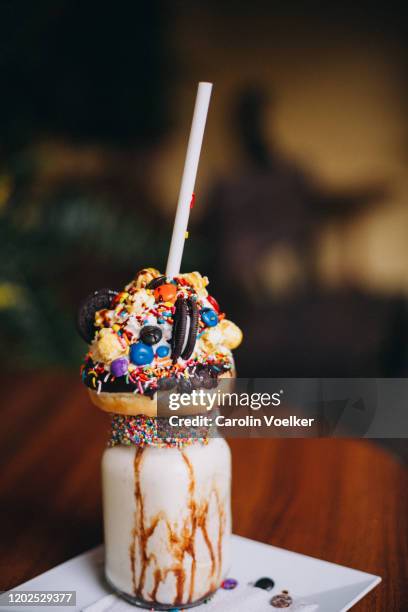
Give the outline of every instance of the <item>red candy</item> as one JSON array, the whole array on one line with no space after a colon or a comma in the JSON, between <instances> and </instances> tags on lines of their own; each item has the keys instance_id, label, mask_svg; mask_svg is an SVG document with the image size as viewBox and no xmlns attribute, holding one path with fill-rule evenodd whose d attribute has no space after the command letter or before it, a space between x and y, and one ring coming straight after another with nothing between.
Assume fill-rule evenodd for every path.
<instances>
[{"instance_id":1,"label":"red candy","mask_svg":"<svg viewBox=\"0 0 408 612\"><path fill-rule=\"evenodd\" d=\"M154 297L157 302L175 302L177 295L177 286L171 283L167 283L162 285L161 285L154 290Z\"/></svg>"},{"instance_id":2,"label":"red candy","mask_svg":"<svg viewBox=\"0 0 408 612\"><path fill-rule=\"evenodd\" d=\"M206 297L208 301L213 307L218 314L220 313L220 307L216 299L210 295Z\"/></svg>"}]
</instances>

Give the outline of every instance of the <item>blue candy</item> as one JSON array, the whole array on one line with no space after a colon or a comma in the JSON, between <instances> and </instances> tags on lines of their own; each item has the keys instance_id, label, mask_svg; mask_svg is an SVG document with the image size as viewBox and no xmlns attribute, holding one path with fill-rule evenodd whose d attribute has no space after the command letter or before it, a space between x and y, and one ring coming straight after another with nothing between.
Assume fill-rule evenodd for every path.
<instances>
[{"instance_id":1,"label":"blue candy","mask_svg":"<svg viewBox=\"0 0 408 612\"><path fill-rule=\"evenodd\" d=\"M167 356L169 354L170 350L169 346L166 345L162 345L157 348L156 353L158 357L163 358Z\"/></svg>"},{"instance_id":2,"label":"blue candy","mask_svg":"<svg viewBox=\"0 0 408 612\"><path fill-rule=\"evenodd\" d=\"M210 308L205 308L201 310L201 318L202 320L207 326L212 327L217 325L218 323L218 316L216 312L212 309Z\"/></svg>"},{"instance_id":3,"label":"blue candy","mask_svg":"<svg viewBox=\"0 0 408 612\"><path fill-rule=\"evenodd\" d=\"M133 364L138 365L145 365L149 364L153 361L154 357L154 352L151 346L145 344L141 342L131 344L130 349L130 359Z\"/></svg>"}]
</instances>

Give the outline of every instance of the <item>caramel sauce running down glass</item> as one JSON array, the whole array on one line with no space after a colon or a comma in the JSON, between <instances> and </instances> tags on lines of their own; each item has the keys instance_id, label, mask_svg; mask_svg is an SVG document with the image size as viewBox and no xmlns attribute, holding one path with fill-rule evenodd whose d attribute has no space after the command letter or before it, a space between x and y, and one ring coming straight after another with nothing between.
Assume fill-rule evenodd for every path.
<instances>
[{"instance_id":1,"label":"caramel sauce running down glass","mask_svg":"<svg viewBox=\"0 0 408 612\"><path fill-rule=\"evenodd\" d=\"M106 562L105 567L106 577L112 588L132 604L146 609L167 610L176 607L190 608L198 605L220 586L230 567L231 511L230 507L231 459L229 447L223 438L212 438L205 444L198 440L184 448L139 447L119 445L105 450L102 461L103 502Z\"/></svg>"}]
</instances>

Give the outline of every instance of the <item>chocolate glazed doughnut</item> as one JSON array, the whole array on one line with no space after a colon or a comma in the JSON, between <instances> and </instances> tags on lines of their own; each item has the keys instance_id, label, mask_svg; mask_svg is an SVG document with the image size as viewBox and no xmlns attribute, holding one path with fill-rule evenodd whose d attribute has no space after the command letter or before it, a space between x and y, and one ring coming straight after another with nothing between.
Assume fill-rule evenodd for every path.
<instances>
[{"instance_id":1,"label":"chocolate glazed doughnut","mask_svg":"<svg viewBox=\"0 0 408 612\"><path fill-rule=\"evenodd\" d=\"M190 357L194 350L196 342L198 329L199 319L198 307L195 299L190 296L187 300L188 313L190 317L190 325L188 337L186 345L182 353L181 357L186 360Z\"/></svg>"}]
</instances>

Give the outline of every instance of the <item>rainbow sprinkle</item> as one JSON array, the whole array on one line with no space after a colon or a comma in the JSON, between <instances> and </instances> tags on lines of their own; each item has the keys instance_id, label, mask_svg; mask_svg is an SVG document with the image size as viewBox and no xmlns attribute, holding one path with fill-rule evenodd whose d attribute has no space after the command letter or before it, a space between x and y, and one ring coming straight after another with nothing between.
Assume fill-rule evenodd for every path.
<instances>
[{"instance_id":1,"label":"rainbow sprinkle","mask_svg":"<svg viewBox=\"0 0 408 612\"><path fill-rule=\"evenodd\" d=\"M111 424L111 433L108 445L112 447L121 444L127 446L134 445L140 447L153 446L161 448L182 448L196 444L208 444L208 427L202 427L195 428L189 427L173 427L168 424L168 419L164 418L147 417L143 415L135 416L126 416L118 414L113 414Z\"/></svg>"}]
</instances>

